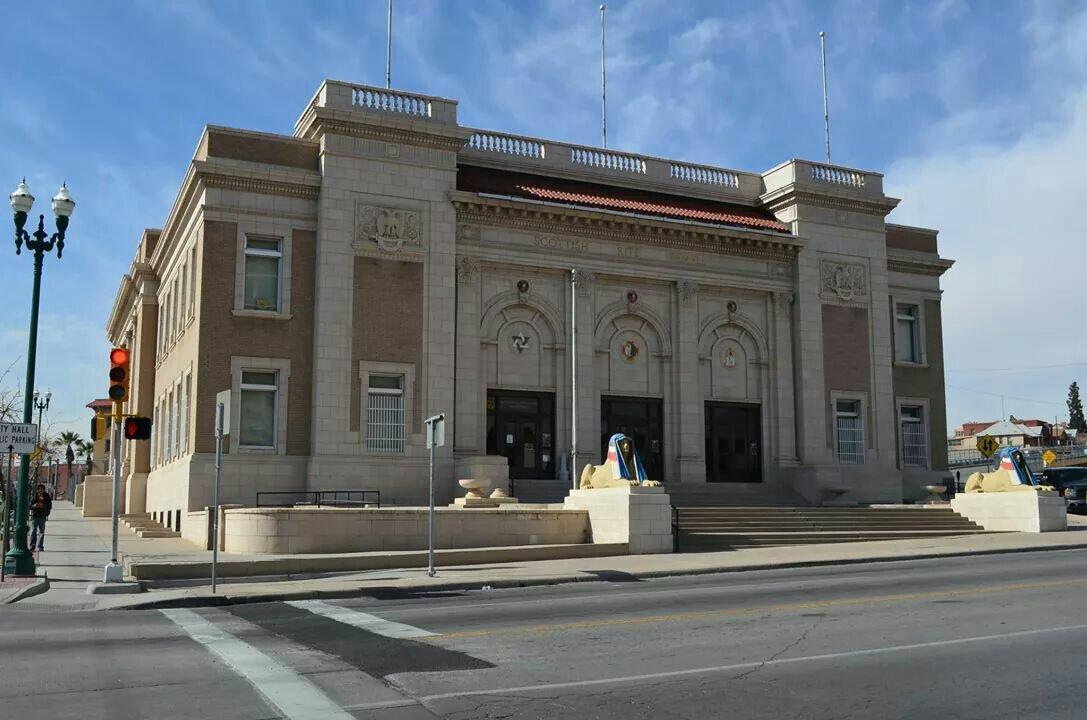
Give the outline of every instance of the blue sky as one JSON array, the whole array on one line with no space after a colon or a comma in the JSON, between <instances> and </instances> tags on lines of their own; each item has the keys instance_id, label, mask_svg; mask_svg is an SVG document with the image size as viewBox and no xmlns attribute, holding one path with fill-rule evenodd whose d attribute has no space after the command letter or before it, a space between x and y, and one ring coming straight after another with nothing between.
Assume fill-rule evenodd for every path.
<instances>
[{"instance_id":1,"label":"blue sky","mask_svg":"<svg viewBox=\"0 0 1087 720\"><path fill-rule=\"evenodd\" d=\"M1079 219L1087 151L1087 8L1082 2L991 2L978 0L795 2L682 2L678 0L615 0L608 9L609 146L760 172L794 156L820 159L823 151L818 31L827 31L834 161L886 173L888 193L905 199L891 220L941 229L941 252L959 263L943 279L949 422L997 418L1003 412L1046 417L1064 414L1063 399L1070 380L1087 381L1087 351L1082 341L1084 244ZM66 180L77 203L64 259L46 261L37 385L55 390L54 423L86 432L84 404L105 390L105 320L142 228L162 225L204 123L287 133L323 77L382 85L385 71L385 2L104 2L6 3L0 9L0 25L9 29L6 77L0 93L0 185L7 194L25 173L42 213L60 182ZM588 144L599 143L598 2L532 2L396 0L393 86L458 99L461 123ZM4 386L21 385L31 278L30 258L8 249L0 264L5 311L0 329L0 370L16 363Z\"/></svg>"}]
</instances>

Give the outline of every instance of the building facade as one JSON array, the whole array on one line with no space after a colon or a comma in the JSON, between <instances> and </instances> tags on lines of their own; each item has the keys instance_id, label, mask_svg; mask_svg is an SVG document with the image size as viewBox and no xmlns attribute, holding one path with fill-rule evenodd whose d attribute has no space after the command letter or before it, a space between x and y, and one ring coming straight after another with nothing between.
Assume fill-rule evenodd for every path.
<instances>
[{"instance_id":1,"label":"building facade","mask_svg":"<svg viewBox=\"0 0 1087 720\"><path fill-rule=\"evenodd\" d=\"M457 478L482 475L509 482L521 497L560 497L584 463L600 463L603 444L613 431L633 436L650 472L676 492L751 486L816 504L832 493L859 502L912 500L946 467L940 276L952 265L937 254L937 231L889 224L884 219L899 201L883 194L881 174L795 159L758 174L460 126L455 100L326 81L298 119L293 137L207 126L162 230L145 230L108 322L109 339L134 349L133 387L128 411L154 417L154 441L128 444L125 465L127 511L162 514L202 508L211 501L216 398L229 398L222 502L254 503L257 492L356 488L381 490L383 503L423 503L428 475L423 418L444 411L449 425L435 469L440 502L455 495ZM570 462L576 411L576 462Z\"/></svg>"}]
</instances>

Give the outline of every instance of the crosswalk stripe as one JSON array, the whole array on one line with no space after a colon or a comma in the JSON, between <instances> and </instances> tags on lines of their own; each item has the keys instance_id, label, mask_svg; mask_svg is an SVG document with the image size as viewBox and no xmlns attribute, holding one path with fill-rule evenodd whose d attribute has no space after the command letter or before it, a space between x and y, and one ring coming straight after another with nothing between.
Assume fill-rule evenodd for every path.
<instances>
[{"instance_id":1,"label":"crosswalk stripe","mask_svg":"<svg viewBox=\"0 0 1087 720\"><path fill-rule=\"evenodd\" d=\"M384 619L370 614L331 604L318 600L286 601L291 606L317 614L339 622L391 638L415 638L432 637L439 634L413 626Z\"/></svg>"},{"instance_id":2,"label":"crosswalk stripe","mask_svg":"<svg viewBox=\"0 0 1087 720\"><path fill-rule=\"evenodd\" d=\"M258 649L244 642L191 610L185 609L160 609L162 613L196 641L204 645L253 685L256 690L288 720L355 720L352 716L329 698L320 688Z\"/></svg>"}]
</instances>

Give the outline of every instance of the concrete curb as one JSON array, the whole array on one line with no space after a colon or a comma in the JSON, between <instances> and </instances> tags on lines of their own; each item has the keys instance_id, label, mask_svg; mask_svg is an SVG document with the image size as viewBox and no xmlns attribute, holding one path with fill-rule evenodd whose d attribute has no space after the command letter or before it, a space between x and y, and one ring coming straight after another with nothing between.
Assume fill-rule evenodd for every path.
<instances>
[{"instance_id":1,"label":"concrete curb","mask_svg":"<svg viewBox=\"0 0 1087 720\"><path fill-rule=\"evenodd\" d=\"M23 587L16 589L0 600L0 605L17 603L20 600L35 596L47 592L50 586L47 574L43 573L42 575L38 576L35 582Z\"/></svg>"},{"instance_id":2,"label":"concrete curb","mask_svg":"<svg viewBox=\"0 0 1087 720\"><path fill-rule=\"evenodd\" d=\"M174 597L157 599L144 596L139 600L100 607L97 610L132 610L183 607L217 606L305 599L338 599L373 596L378 593L425 593L456 590L478 590L485 586L493 588L509 588L543 586L583 582L605 582L607 578L585 573L506 579L425 583L403 586L393 584L360 586L355 588L272 591L240 595L224 594ZM754 563L743 566L725 566L694 568L681 568L625 573L629 578L646 579L831 566L914 561L930 559L1042 552L1061 550L1084 549L1083 544L1061 544L1052 546L921 553L891 557L866 557L771 563Z\"/></svg>"}]
</instances>

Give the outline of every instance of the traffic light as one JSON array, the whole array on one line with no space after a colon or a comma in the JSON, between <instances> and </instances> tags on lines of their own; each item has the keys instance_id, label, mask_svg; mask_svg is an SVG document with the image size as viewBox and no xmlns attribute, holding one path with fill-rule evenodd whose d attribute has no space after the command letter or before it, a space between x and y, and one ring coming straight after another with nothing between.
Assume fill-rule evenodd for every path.
<instances>
[{"instance_id":1,"label":"traffic light","mask_svg":"<svg viewBox=\"0 0 1087 720\"><path fill-rule=\"evenodd\" d=\"M110 383L108 393L109 400L122 404L128 397L130 378L130 355L128 350L124 348L115 348L110 351L110 364L109 379Z\"/></svg>"},{"instance_id":2,"label":"traffic light","mask_svg":"<svg viewBox=\"0 0 1087 720\"><path fill-rule=\"evenodd\" d=\"M150 418L133 416L124 419L123 430L124 438L128 440L146 440L150 439L152 422Z\"/></svg>"},{"instance_id":3,"label":"traffic light","mask_svg":"<svg viewBox=\"0 0 1087 720\"><path fill-rule=\"evenodd\" d=\"M91 420L91 441L97 441L100 437L104 438L108 435L106 428L106 416L98 414Z\"/></svg>"}]
</instances>

